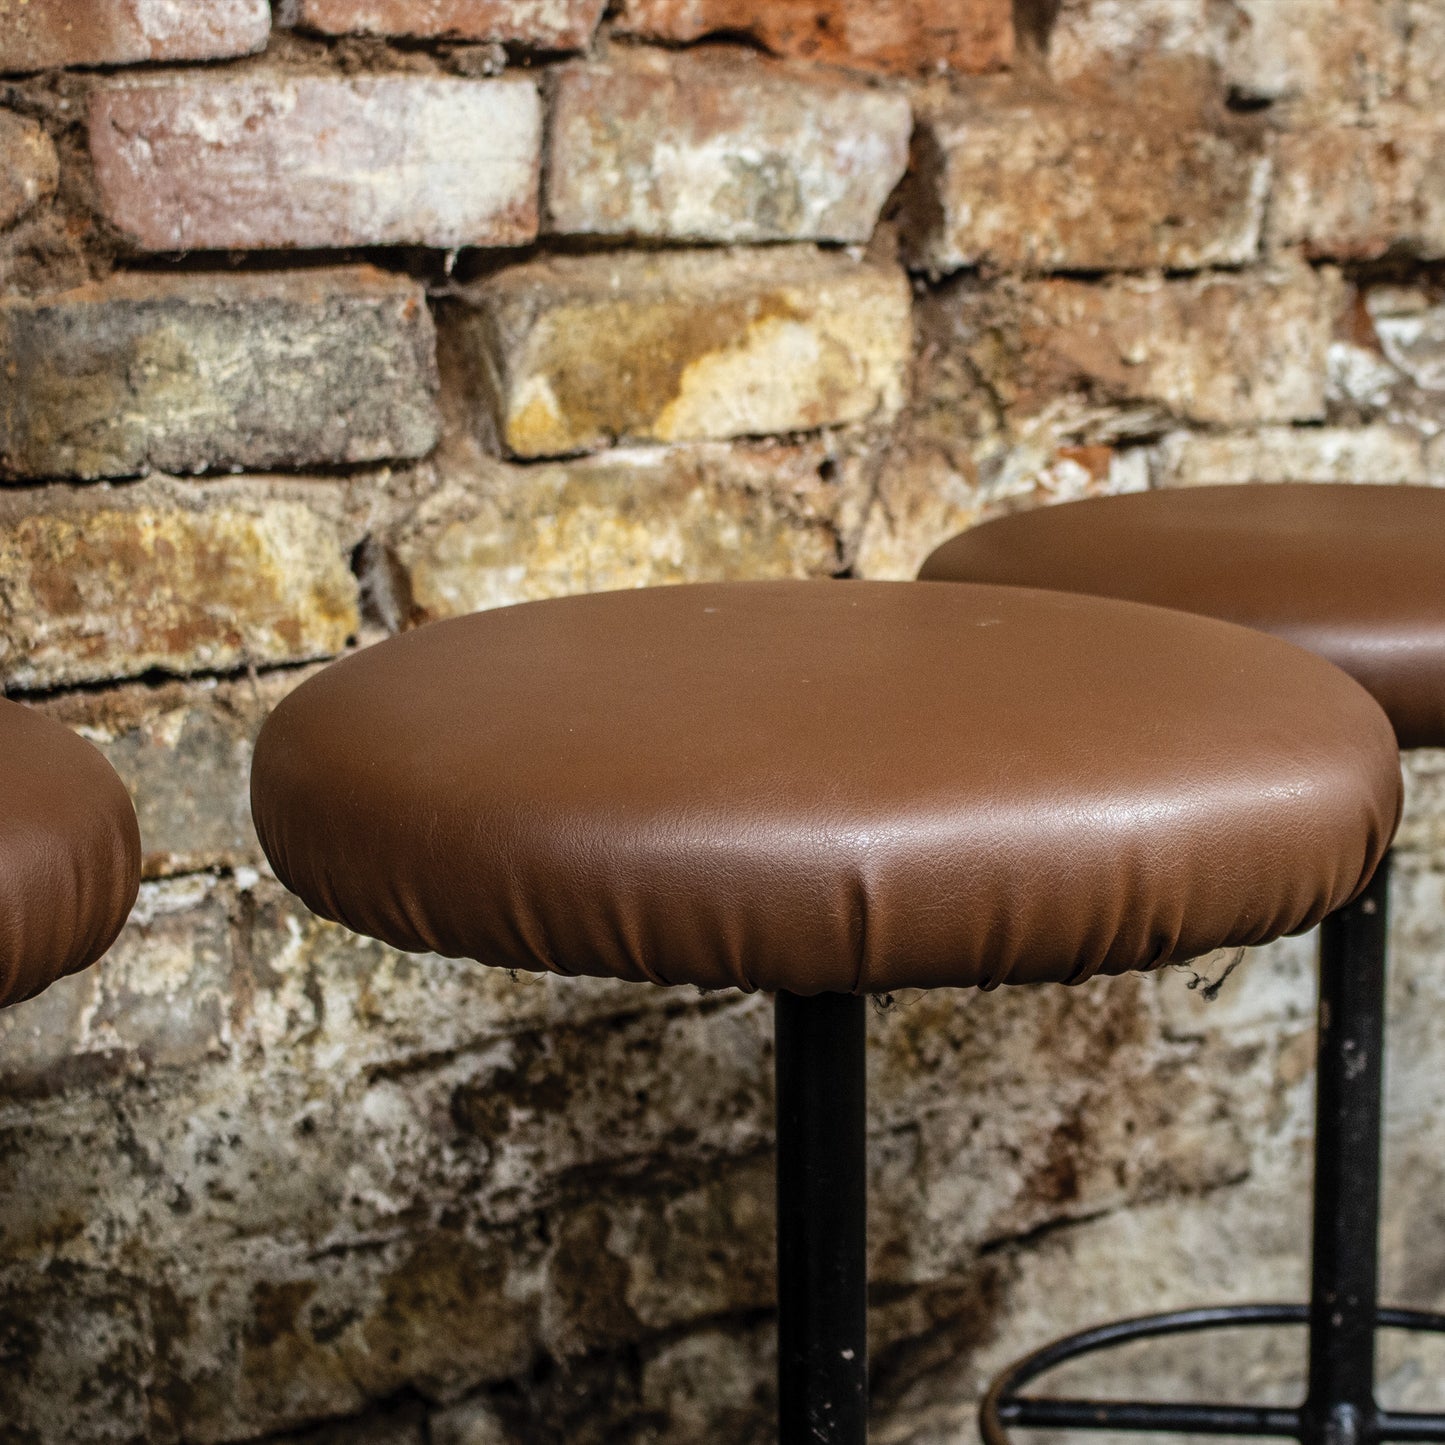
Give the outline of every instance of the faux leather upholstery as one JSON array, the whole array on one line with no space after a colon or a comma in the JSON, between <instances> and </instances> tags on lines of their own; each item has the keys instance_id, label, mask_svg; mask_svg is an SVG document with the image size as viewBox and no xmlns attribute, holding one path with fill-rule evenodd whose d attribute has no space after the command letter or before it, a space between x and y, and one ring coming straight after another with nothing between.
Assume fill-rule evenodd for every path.
<instances>
[{"instance_id":1,"label":"faux leather upholstery","mask_svg":"<svg viewBox=\"0 0 1445 1445\"><path fill-rule=\"evenodd\" d=\"M251 803L261 842L279 877L317 913L395 945L523 969L804 993L1057 980L1149 967L1306 928L1354 895L1372 873L1396 826L1401 799L1398 753L1384 714L1344 673L1271 637L1184 614L1040 591L917 584L801 582L687 586L532 603L427 626L340 661L301 686L271 715L255 750Z\"/></svg>"},{"instance_id":2,"label":"faux leather upholstery","mask_svg":"<svg viewBox=\"0 0 1445 1445\"><path fill-rule=\"evenodd\" d=\"M37 994L58 979L95 963L115 940L135 901L139 885L141 848L135 812L123 784L99 752L69 730L22 705L0 699L0 1006L11 1005Z\"/></svg>"},{"instance_id":3,"label":"faux leather upholstery","mask_svg":"<svg viewBox=\"0 0 1445 1445\"><path fill-rule=\"evenodd\" d=\"M991 521L951 539L930 556L921 574L925 579L1045 587L1180 608L1268 631L1331 659L1367 687L1390 716L1402 747L1445 746L1445 491L1425 487L1298 484L1259 484L1151 492L1065 504Z\"/></svg>"}]
</instances>

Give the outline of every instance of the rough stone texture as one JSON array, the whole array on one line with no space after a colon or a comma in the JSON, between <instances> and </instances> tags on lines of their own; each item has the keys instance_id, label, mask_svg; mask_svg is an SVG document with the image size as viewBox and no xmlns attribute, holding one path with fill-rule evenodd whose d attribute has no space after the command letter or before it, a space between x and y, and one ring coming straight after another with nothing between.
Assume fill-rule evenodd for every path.
<instances>
[{"instance_id":1,"label":"rough stone texture","mask_svg":"<svg viewBox=\"0 0 1445 1445\"><path fill-rule=\"evenodd\" d=\"M1445 129L1433 120L1380 127L1325 127L1279 137L1276 150L1278 178L1271 215L1271 239L1276 246L1301 246L1311 257L1361 261L1396 255L1433 259L1445 258Z\"/></svg>"},{"instance_id":2,"label":"rough stone texture","mask_svg":"<svg viewBox=\"0 0 1445 1445\"><path fill-rule=\"evenodd\" d=\"M1044 16L1055 13L1037 37L1045 43L1049 72L1057 79L1069 83L1129 75L1146 81L1165 78L1195 80L1214 71L1223 62L1230 36L1221 7L1209 0L1062 0L1058 6L1031 4L1025 9Z\"/></svg>"},{"instance_id":3,"label":"rough stone texture","mask_svg":"<svg viewBox=\"0 0 1445 1445\"><path fill-rule=\"evenodd\" d=\"M1424 451L1420 437L1407 429L1380 425L1357 428L1266 428L1242 434L1173 433L1162 440L1151 462L1152 479L1155 486L1186 486L1257 482L1302 482L1421 483L1427 480Z\"/></svg>"},{"instance_id":4,"label":"rough stone texture","mask_svg":"<svg viewBox=\"0 0 1445 1445\"><path fill-rule=\"evenodd\" d=\"M401 957L310 920L271 885L196 879L149 885L122 954L0 1021L8 1073L4 1142L27 1163L3 1182L10 1267L0 1286L10 1318L35 1318L0 1386L9 1421L93 1420L63 1338L80 1339L106 1381L110 1439L208 1439L239 1439L351 1412L410 1384L433 1406L433 1441L767 1441L767 1324L756 1319L769 1291L768 1014L764 1000L701 999L581 981L527 981L438 959ZM1082 989L907 997L870 1024L878 1430L881 1440L940 1442L965 1429L972 1396L991 1367L1057 1330L1140 1309L1301 1289L1312 994L1307 944L1252 956L1212 1004L1183 971ZM1404 1228L1386 1237L1390 1294L1419 1302L1418 1243L1439 1186L1435 1009L1440 951L1440 881L1406 864L1398 894L1390 1185ZM1245 1370L1226 1354L1185 1349L1147 1373L1163 1383L1289 1389L1290 1350L1262 1347ZM359 1443L414 1429L406 1416L363 1421L334 1439ZM66 1279L63 1313L42 1308L57 1271ZM531 1376L526 1394L500 1385L518 1371Z\"/></svg>"},{"instance_id":5,"label":"rough stone texture","mask_svg":"<svg viewBox=\"0 0 1445 1445\"><path fill-rule=\"evenodd\" d=\"M943 70L978 73L1007 68L1014 55L1013 9L1009 0L623 0L617 24L619 31L673 43L693 42L711 34L748 35L775 55L895 72Z\"/></svg>"},{"instance_id":6,"label":"rough stone texture","mask_svg":"<svg viewBox=\"0 0 1445 1445\"><path fill-rule=\"evenodd\" d=\"M861 531L854 566L859 576L876 580L912 580L924 561L937 546L958 532L1005 512L1145 489L1149 482L1146 460L1139 448L1122 452L1107 446L1057 444L1047 452L1048 437L1042 434L1016 440L1004 452L959 460L934 447L899 448L880 467Z\"/></svg>"},{"instance_id":7,"label":"rough stone texture","mask_svg":"<svg viewBox=\"0 0 1445 1445\"><path fill-rule=\"evenodd\" d=\"M7 111L0 111L0 229L11 225L35 207L53 196L58 185L59 167L55 146L40 124Z\"/></svg>"},{"instance_id":8,"label":"rough stone texture","mask_svg":"<svg viewBox=\"0 0 1445 1445\"><path fill-rule=\"evenodd\" d=\"M438 429L434 330L420 285L367 267L197 278L181 274L118 274L107 282L52 296L0 299L0 364L7 384L0 394L0 477L118 477L151 471L195 472L218 467L296 467L422 456L434 445Z\"/></svg>"},{"instance_id":9,"label":"rough stone texture","mask_svg":"<svg viewBox=\"0 0 1445 1445\"><path fill-rule=\"evenodd\" d=\"M157 479L127 487L60 488L0 495L0 683L9 688L36 689L140 674L152 668L176 673L225 671L248 665L296 661L335 654L358 629L355 580L348 570L338 486L317 481L189 484Z\"/></svg>"},{"instance_id":10,"label":"rough stone texture","mask_svg":"<svg viewBox=\"0 0 1445 1445\"><path fill-rule=\"evenodd\" d=\"M807 431L851 422L892 420L901 406L912 336L910 288L903 272L805 248L780 248L762 252L668 252L551 259L504 271L476 291L471 305L451 313L491 403L500 440L517 457L544 457L594 450L618 441L683 441Z\"/></svg>"},{"instance_id":11,"label":"rough stone texture","mask_svg":"<svg viewBox=\"0 0 1445 1445\"><path fill-rule=\"evenodd\" d=\"M421 1408L404 1406L396 1409L387 1408L370 1412L360 1420L343 1422L273 1438L269 1445L438 1445L435 1436L429 1434L425 1413Z\"/></svg>"},{"instance_id":12,"label":"rough stone texture","mask_svg":"<svg viewBox=\"0 0 1445 1445\"><path fill-rule=\"evenodd\" d=\"M1373 335L1384 358L1401 374L1424 392L1445 393L1445 302L1436 290L1396 286L1381 286L1370 289L1364 301Z\"/></svg>"},{"instance_id":13,"label":"rough stone texture","mask_svg":"<svg viewBox=\"0 0 1445 1445\"><path fill-rule=\"evenodd\" d=\"M542 467L511 467L476 453L445 460L439 485L406 516L369 560L365 578L388 626L398 628L485 608L564 594L679 582L832 575L842 569L858 499L833 475L837 468L824 443L794 447L763 445L742 450L714 445L612 452L604 456Z\"/></svg>"},{"instance_id":14,"label":"rough stone texture","mask_svg":"<svg viewBox=\"0 0 1445 1445\"><path fill-rule=\"evenodd\" d=\"M1232 89L1248 101L1288 103L1297 122L1306 116L1364 114L1405 97L1412 29L1427 31L1440 17L1429 17L1423 5L1413 16L1410 0L1338 0L1323 8L1312 0L1233 0L1233 14L1229 17L1225 77Z\"/></svg>"},{"instance_id":15,"label":"rough stone texture","mask_svg":"<svg viewBox=\"0 0 1445 1445\"><path fill-rule=\"evenodd\" d=\"M1437 0L1340 0L1324 6L1313 0L1063 0L1052 23L1045 25L1049 70L1056 79L1072 83L1129 76L1142 80L1173 76L1227 92L1246 105L1272 104L1284 107L1292 123L1308 123L1327 117L1359 119L1408 102L1431 104L1433 67L1441 52L1435 36L1441 18Z\"/></svg>"},{"instance_id":16,"label":"rough stone texture","mask_svg":"<svg viewBox=\"0 0 1445 1445\"><path fill-rule=\"evenodd\" d=\"M1403 852L1427 857L1445 849L1445 750L1421 749L1407 753L1402 757L1407 803L1406 813L1396 840L1396 847Z\"/></svg>"},{"instance_id":17,"label":"rough stone texture","mask_svg":"<svg viewBox=\"0 0 1445 1445\"><path fill-rule=\"evenodd\" d=\"M1148 441L1188 420L1234 427L1324 418L1328 348L1342 293L1336 278L1293 265L1268 271L1171 281L953 283L920 305L911 405L873 469L873 489L854 564L863 577L911 578L930 551L956 531L1004 511L1147 487L1151 477ZM1299 450L1306 461L1315 429L1300 429ZM1423 468L1418 441L1411 456L1417 473Z\"/></svg>"},{"instance_id":18,"label":"rough stone texture","mask_svg":"<svg viewBox=\"0 0 1445 1445\"><path fill-rule=\"evenodd\" d=\"M183 1411L188 1439L236 1439L364 1409L367 1401L414 1388L449 1423L485 1421L505 1442L639 1440L766 1439L766 1356L752 1320L770 1293L769 1013L765 1002L583 984L523 982L467 965L401 957L308 919L272 885L197 879L147 885L140 914L115 962L0 1020L11 1079L5 1143L24 1149L28 1168L4 1181L12 1309L55 1267L94 1286L71 1290L73 1313L94 1328L114 1320L151 1373L125 1375L130 1436L174 1441ZM1292 1026L1240 1029L1233 994L1217 1027L1181 975L1087 989L907 998L872 1023L873 1273L887 1299L875 1317L883 1408L897 1427L923 1412L906 1398L930 1350L941 1348L960 1394L975 1386L981 1361L1039 1324L1018 1242L1047 1221L1094 1234L1094 1255L1060 1271L1073 1309L1099 1308L1108 1225L1084 1221L1235 1188L1279 1140L1280 1060L1307 1023L1297 966L1272 985ZM28 1423L45 1405L20 1370L0 1384L8 1418ZM147 1281L134 1316L119 1315L99 1287L122 1274ZM529 1399L485 1392L489 1383L529 1369L538 1383ZM623 1350L647 1363L640 1389L614 1374ZM713 1355L727 1362L721 1379L687 1364ZM1140 1296L1157 1280L1146 1268L1131 1283ZM589 1390L585 1351L604 1367ZM25 1339L19 1357L29 1367L41 1346ZM1172 1263L1164 1229L1157 1274ZM89 1080L66 1072L84 1056ZM454 1403L482 1389L465 1415ZM1175 1275L1175 1295L1199 1285Z\"/></svg>"},{"instance_id":19,"label":"rough stone texture","mask_svg":"<svg viewBox=\"0 0 1445 1445\"><path fill-rule=\"evenodd\" d=\"M548 51L574 51L586 48L606 7L606 0L282 0L279 16L281 23L333 35L357 34L444 38L478 42L510 43Z\"/></svg>"},{"instance_id":20,"label":"rough stone texture","mask_svg":"<svg viewBox=\"0 0 1445 1445\"><path fill-rule=\"evenodd\" d=\"M793 72L745 53L618 54L611 62L563 68L556 80L545 205L547 229L555 233L731 242L793 240L866 241L886 200L905 171L912 118L907 98L829 74Z\"/></svg>"},{"instance_id":21,"label":"rough stone texture","mask_svg":"<svg viewBox=\"0 0 1445 1445\"><path fill-rule=\"evenodd\" d=\"M145 878L158 878L210 870L266 867L251 820L247 782L254 739L272 706L308 672L290 669L233 680L206 679L133 684L110 689L98 697L88 693L62 693L37 705L58 721L81 733L100 748L126 784L139 810Z\"/></svg>"},{"instance_id":22,"label":"rough stone texture","mask_svg":"<svg viewBox=\"0 0 1445 1445\"><path fill-rule=\"evenodd\" d=\"M1445 455L1439 438L1445 431L1445 311L1438 288L1431 284L1374 284L1353 291L1338 320L1329 355L1329 401L1332 417L1352 426L1381 421L1411 430L1426 439L1426 466L1432 480L1445 476Z\"/></svg>"},{"instance_id":23,"label":"rough stone texture","mask_svg":"<svg viewBox=\"0 0 1445 1445\"><path fill-rule=\"evenodd\" d=\"M1405 75L1404 100L1408 104L1425 110L1436 106L1445 84L1445 29L1441 26L1442 12L1441 0L1406 0L1408 39L1405 55Z\"/></svg>"},{"instance_id":24,"label":"rough stone texture","mask_svg":"<svg viewBox=\"0 0 1445 1445\"><path fill-rule=\"evenodd\" d=\"M1095 283L1056 279L988 288L969 283L942 294L934 304L944 328L943 345L960 348L965 363L1001 406L1021 413L1038 414L1063 407L1135 409L1135 417L1118 423L1123 431L1148 432L1164 417L1222 426L1318 420L1324 417L1328 346L1341 291L1336 277L1283 262L1270 269L1236 275L1224 273L1189 280L1125 279Z\"/></svg>"},{"instance_id":25,"label":"rough stone texture","mask_svg":"<svg viewBox=\"0 0 1445 1445\"><path fill-rule=\"evenodd\" d=\"M150 61L213 60L252 53L265 48L272 19L268 0L73 0L0 0L0 73L36 71L52 67L118 65Z\"/></svg>"},{"instance_id":26,"label":"rough stone texture","mask_svg":"<svg viewBox=\"0 0 1445 1445\"><path fill-rule=\"evenodd\" d=\"M924 108L914 176L908 253L913 263L940 273L983 264L1009 270L1186 269L1245 263L1257 255L1271 172L1259 127L1162 105L1128 106L1116 100L1084 102L988 91Z\"/></svg>"},{"instance_id":27,"label":"rough stone texture","mask_svg":"<svg viewBox=\"0 0 1445 1445\"><path fill-rule=\"evenodd\" d=\"M313 76L255 71L230 77L194 73L116 82L97 91L90 107L90 145L103 208L108 219L143 248L156 251L417 244L447 248L522 244L536 236L542 122L540 97L534 80L520 77L475 80L421 75Z\"/></svg>"}]
</instances>

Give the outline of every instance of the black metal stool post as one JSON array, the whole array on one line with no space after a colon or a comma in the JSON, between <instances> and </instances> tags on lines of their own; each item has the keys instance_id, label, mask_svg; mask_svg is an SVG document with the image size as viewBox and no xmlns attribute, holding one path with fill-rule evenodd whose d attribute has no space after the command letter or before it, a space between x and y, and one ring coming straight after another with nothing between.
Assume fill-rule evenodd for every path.
<instances>
[{"instance_id":1,"label":"black metal stool post","mask_svg":"<svg viewBox=\"0 0 1445 1445\"><path fill-rule=\"evenodd\" d=\"M824 994L807 998L781 992L776 999L778 1332L780 1441L785 1445L863 1445L867 1437L866 1083L864 998L843 994Z\"/></svg>"},{"instance_id":2,"label":"black metal stool post","mask_svg":"<svg viewBox=\"0 0 1445 1445\"><path fill-rule=\"evenodd\" d=\"M1375 1341L1380 1327L1445 1333L1445 1315L1377 1308L1377 1276L1389 855L1363 894L1321 925L1319 1025L1311 1299L1310 1305L1258 1304L1177 1311L1107 1324L1060 1340L1010 1367L995 1380L980 1410L980 1427L986 1445L1008 1445L1007 1427L1294 1437L1307 1445L1373 1445L1386 1441L1445 1441L1445 1413L1381 1411L1374 1400ZM1018 1393L1026 1384L1067 1361L1123 1343L1211 1329L1305 1323L1308 1328L1308 1384L1301 1408L1025 1397Z\"/></svg>"},{"instance_id":3,"label":"black metal stool post","mask_svg":"<svg viewBox=\"0 0 1445 1445\"><path fill-rule=\"evenodd\" d=\"M1354 1445L1379 1439L1374 1398L1386 959L1389 863L1388 854L1363 896L1322 924L1320 937L1316 1117L1313 1193L1313 1231L1307 1393L1302 1416L1302 1438L1313 1445Z\"/></svg>"}]
</instances>

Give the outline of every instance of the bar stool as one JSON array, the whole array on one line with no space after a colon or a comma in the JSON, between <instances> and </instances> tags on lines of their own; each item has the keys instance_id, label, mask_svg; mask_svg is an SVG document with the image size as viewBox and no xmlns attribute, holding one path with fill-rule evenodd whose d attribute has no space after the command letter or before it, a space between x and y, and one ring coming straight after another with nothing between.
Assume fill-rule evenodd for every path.
<instances>
[{"instance_id":1,"label":"bar stool","mask_svg":"<svg viewBox=\"0 0 1445 1445\"><path fill-rule=\"evenodd\" d=\"M885 583L778 582L683 586L536 602L426 626L338 662L297 688L270 717L255 748L251 800L259 837L278 877L318 914L391 944L508 968L776 993L779 1438L787 1445L861 1445L867 1435L864 996L899 989L1081 982L1304 930L1354 898L1375 871L1399 820L1399 754L1387 720L1366 692L1328 663L1263 634L1161 609L1020 589Z\"/></svg>"},{"instance_id":2,"label":"bar stool","mask_svg":"<svg viewBox=\"0 0 1445 1445\"><path fill-rule=\"evenodd\" d=\"M1257 1305L1185 1311L1107 1325L1053 1344L1002 1373L984 1400L980 1424L987 1445L1005 1445L1007 1426L1162 1430L1293 1437L1308 1442L1445 1441L1445 1415L1380 1411L1374 1398L1375 1336L1379 1327L1445 1332L1445 1315L1378 1307L1377 1275L1389 855L1357 904L1326 919L1321 931L1311 1297L1309 1305ZM1283 484L1180 489L1089 500L997 519L950 539L927 560L920 575L928 580L1047 588L1176 608L1261 629L1326 657L1365 685L1389 716L1402 748L1445 746L1445 492L1422 487ZM1068 1359L1129 1340L1215 1327L1304 1323L1308 1325L1307 1397L1299 1410L1020 1398L1020 1388Z\"/></svg>"},{"instance_id":3,"label":"bar stool","mask_svg":"<svg viewBox=\"0 0 1445 1445\"><path fill-rule=\"evenodd\" d=\"M140 842L135 812L124 786L99 751L67 729L20 704L0 698L0 1008L19 1003L39 993L60 978L90 966L106 952L128 917L137 895L140 875Z\"/></svg>"}]
</instances>

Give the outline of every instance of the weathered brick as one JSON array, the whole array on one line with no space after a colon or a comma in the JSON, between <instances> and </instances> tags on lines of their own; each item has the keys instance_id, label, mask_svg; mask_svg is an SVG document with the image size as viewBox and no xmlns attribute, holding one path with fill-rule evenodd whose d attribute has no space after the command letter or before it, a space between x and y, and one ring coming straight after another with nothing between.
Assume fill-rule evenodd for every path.
<instances>
[{"instance_id":1,"label":"weathered brick","mask_svg":"<svg viewBox=\"0 0 1445 1445\"><path fill-rule=\"evenodd\" d=\"M429 1421L429 1439L432 1445L510 1445L510 1431L490 1400L478 1398L433 1413Z\"/></svg>"},{"instance_id":2,"label":"weathered brick","mask_svg":"<svg viewBox=\"0 0 1445 1445\"><path fill-rule=\"evenodd\" d=\"M237 681L209 679L123 685L100 692L63 693L37 704L52 717L84 735L100 748L127 786L135 805L141 828L144 876L154 878L212 869L265 866L250 815L248 786L249 764L255 737L272 707L308 674L306 669L290 668Z\"/></svg>"},{"instance_id":3,"label":"weathered brick","mask_svg":"<svg viewBox=\"0 0 1445 1445\"><path fill-rule=\"evenodd\" d=\"M1370 288L1364 295L1364 306L1373 338L1387 362L1397 373L1423 392L1445 393L1445 302L1433 287L1379 286Z\"/></svg>"},{"instance_id":4,"label":"weathered brick","mask_svg":"<svg viewBox=\"0 0 1445 1445\"><path fill-rule=\"evenodd\" d=\"M568 455L630 440L681 441L793 432L895 415L901 405L912 340L910 287L904 272L805 247L757 251L640 253L545 260L504 271L473 292L472 305L449 312L491 396L499 437L510 452L523 457Z\"/></svg>"},{"instance_id":5,"label":"weathered brick","mask_svg":"<svg viewBox=\"0 0 1445 1445\"><path fill-rule=\"evenodd\" d=\"M140 675L153 669L174 673L229 671L249 664L300 661L338 653L358 628L357 591L340 520L340 487L315 480L290 484L262 479L198 484L159 478L125 487L51 488L0 495L0 683L9 688L35 689Z\"/></svg>"},{"instance_id":6,"label":"weathered brick","mask_svg":"<svg viewBox=\"0 0 1445 1445\"><path fill-rule=\"evenodd\" d=\"M366 578L390 626L400 627L495 606L573 593L678 582L829 575L841 569L851 498L845 485L832 479L828 447L818 442L800 447L704 445L678 448L619 451L566 464L512 467L478 455L447 467L444 484L406 516L369 559Z\"/></svg>"},{"instance_id":7,"label":"weathered brick","mask_svg":"<svg viewBox=\"0 0 1445 1445\"><path fill-rule=\"evenodd\" d=\"M546 198L546 225L552 232L731 242L817 239L856 242L868 239L887 198L905 171L912 116L907 99L824 71L806 75L746 53L620 53L612 62L562 68L556 82Z\"/></svg>"},{"instance_id":8,"label":"weathered brick","mask_svg":"<svg viewBox=\"0 0 1445 1445\"><path fill-rule=\"evenodd\" d=\"M1364 421L1387 420L1433 438L1445 431L1445 307L1438 287L1421 277L1413 284L1371 284L1347 292L1348 303L1341 311L1329 353L1331 417L1356 425ZM1436 449L1427 448L1427 467L1433 475L1438 471L1429 460Z\"/></svg>"},{"instance_id":9,"label":"weathered brick","mask_svg":"<svg viewBox=\"0 0 1445 1445\"><path fill-rule=\"evenodd\" d=\"M151 61L211 60L252 53L265 48L272 19L268 0L69 0L0 0L0 72L35 71L54 67L120 65Z\"/></svg>"},{"instance_id":10,"label":"weathered brick","mask_svg":"<svg viewBox=\"0 0 1445 1445\"><path fill-rule=\"evenodd\" d=\"M1172 433L1161 441L1150 464L1154 486L1179 486L1291 482L1423 483L1426 476L1421 437L1405 429L1382 424L1363 427L1274 427L1233 434Z\"/></svg>"},{"instance_id":11,"label":"weathered brick","mask_svg":"<svg viewBox=\"0 0 1445 1445\"><path fill-rule=\"evenodd\" d=\"M776 55L896 72L919 72L940 69L979 73L1008 67L1015 53L1012 0L624 0L616 27L622 32L674 43L695 41L711 34L746 34Z\"/></svg>"},{"instance_id":12,"label":"weathered brick","mask_svg":"<svg viewBox=\"0 0 1445 1445\"><path fill-rule=\"evenodd\" d=\"M571 51L585 49L601 18L607 0L281 0L280 22L325 34L361 34L448 38L472 42L509 43L542 50Z\"/></svg>"},{"instance_id":13,"label":"weathered brick","mask_svg":"<svg viewBox=\"0 0 1445 1445\"><path fill-rule=\"evenodd\" d=\"M147 1358L153 1358L153 1342L144 1303L126 1272L97 1271L58 1263L55 1273L29 1275L12 1272L0 1282L0 1304L6 1324L6 1370L0 1373L0 1407L13 1440L20 1442L54 1439L94 1442L147 1438L150 1423L144 1383ZM65 1277L65 1289L54 1290L56 1273Z\"/></svg>"},{"instance_id":14,"label":"weathered brick","mask_svg":"<svg viewBox=\"0 0 1445 1445\"><path fill-rule=\"evenodd\" d=\"M64 979L36 1008L0 1016L0 1085L7 1093L52 1091L121 1075L180 1068L224 1056L229 1046L230 997L235 981L228 929L228 902L210 875L144 883L126 927L101 966Z\"/></svg>"},{"instance_id":15,"label":"weathered brick","mask_svg":"<svg viewBox=\"0 0 1445 1445\"><path fill-rule=\"evenodd\" d=\"M1156 82L1167 76L1188 81L1208 81L1224 58L1229 34L1221 22L1227 12L1209 0L1061 0L1047 33L1048 68L1055 79L1071 82L1090 78L1140 74Z\"/></svg>"},{"instance_id":16,"label":"weathered brick","mask_svg":"<svg viewBox=\"0 0 1445 1445\"><path fill-rule=\"evenodd\" d=\"M1440 856L1445 850L1445 749L1414 749L1401 754L1406 798L1405 813L1394 846L1398 852ZM1433 859L1426 865L1433 872L1437 871Z\"/></svg>"},{"instance_id":17,"label":"weathered brick","mask_svg":"<svg viewBox=\"0 0 1445 1445\"><path fill-rule=\"evenodd\" d=\"M163 251L413 244L450 248L522 244L536 235L542 104L535 80L518 76L476 80L420 74L329 76L253 72L227 76L195 72L114 82L96 91L90 109L90 143L104 214L143 249Z\"/></svg>"},{"instance_id":18,"label":"weathered brick","mask_svg":"<svg viewBox=\"0 0 1445 1445\"><path fill-rule=\"evenodd\" d=\"M438 430L434 329L421 286L367 266L286 273L213 276L125 274L69 292L0 301L0 476L97 478L135 475L154 469L188 473L215 467L294 467L424 455L435 442Z\"/></svg>"},{"instance_id":19,"label":"weathered brick","mask_svg":"<svg viewBox=\"0 0 1445 1445\"><path fill-rule=\"evenodd\" d=\"M1438 433L1426 443L1425 456L1426 479L1432 485L1445 486L1445 440Z\"/></svg>"},{"instance_id":20,"label":"weathered brick","mask_svg":"<svg viewBox=\"0 0 1445 1445\"><path fill-rule=\"evenodd\" d=\"M1438 106L1440 96L1445 93L1445 22L1445 4L1440 0L1406 0L1409 42L1407 46L1404 99L1407 104L1422 108Z\"/></svg>"},{"instance_id":21,"label":"weathered brick","mask_svg":"<svg viewBox=\"0 0 1445 1445\"><path fill-rule=\"evenodd\" d=\"M53 196L58 185L58 159L55 147L45 130L35 122L6 111L0 111L0 228L11 225L37 205Z\"/></svg>"},{"instance_id":22,"label":"weathered brick","mask_svg":"<svg viewBox=\"0 0 1445 1445\"><path fill-rule=\"evenodd\" d=\"M978 264L1025 270L1192 268L1248 262L1258 251L1271 170L1260 127L1222 118L1205 119L1191 109L1128 105L1119 100L1083 102L986 92L924 109L907 238L912 261L940 273Z\"/></svg>"},{"instance_id":23,"label":"weathered brick","mask_svg":"<svg viewBox=\"0 0 1445 1445\"><path fill-rule=\"evenodd\" d=\"M1225 78L1231 89L1248 100L1288 103L1295 120L1331 114L1362 114L1403 98L1407 87L1408 54L1413 44L1410 0L1335 0L1323 7L1314 0L1234 0L1225 56ZM1422 40L1430 29L1428 23L1420 28Z\"/></svg>"},{"instance_id":24,"label":"weathered brick","mask_svg":"<svg viewBox=\"0 0 1445 1445\"><path fill-rule=\"evenodd\" d=\"M931 551L957 532L1003 513L1087 498L1143 490L1148 486L1148 473L1139 447L1123 453L1107 446L1042 446L1025 442L1002 455L987 457L987 480L977 465L956 466L945 453L928 447L895 449L882 461L860 534L853 570L860 576L872 580L912 580Z\"/></svg>"},{"instance_id":25,"label":"weathered brick","mask_svg":"<svg viewBox=\"0 0 1445 1445\"><path fill-rule=\"evenodd\" d=\"M392 1409L385 1407L368 1410L364 1416L336 1422L317 1428L306 1428L296 1433L272 1438L267 1445L436 1445L435 1436L429 1432L425 1416L419 1405L413 1404ZM509 1445L505 1440L499 1440L496 1445Z\"/></svg>"},{"instance_id":26,"label":"weathered brick","mask_svg":"<svg viewBox=\"0 0 1445 1445\"><path fill-rule=\"evenodd\" d=\"M1445 257L1445 127L1427 120L1379 127L1316 127L1278 137L1276 156L1277 180L1271 211L1271 240L1278 246L1302 246L1311 257L1368 260L1389 256L1412 256L1431 260Z\"/></svg>"},{"instance_id":27,"label":"weathered brick","mask_svg":"<svg viewBox=\"0 0 1445 1445\"><path fill-rule=\"evenodd\" d=\"M1021 417L1077 408L1132 408L1141 414L1127 432L1156 430L1166 417L1226 426L1321 420L1324 414L1327 355L1341 290L1337 275L1290 263L1251 273L1218 273L1194 279L1129 278L1100 283L1052 280L987 288L966 286L942 297L938 305L954 326L953 345L997 402Z\"/></svg>"}]
</instances>

